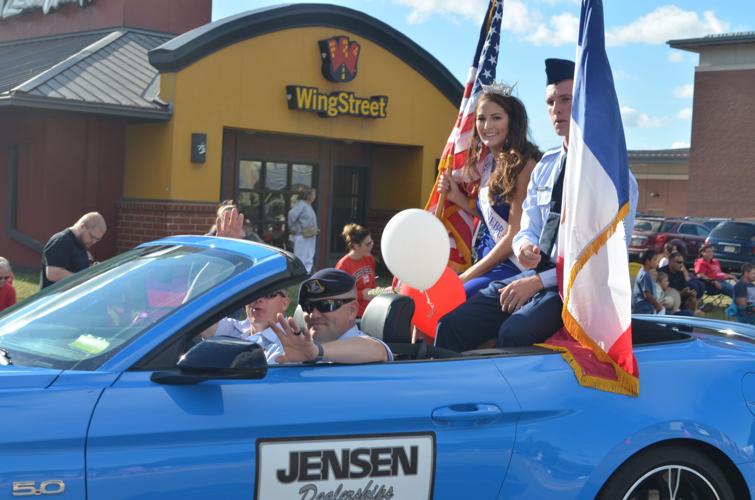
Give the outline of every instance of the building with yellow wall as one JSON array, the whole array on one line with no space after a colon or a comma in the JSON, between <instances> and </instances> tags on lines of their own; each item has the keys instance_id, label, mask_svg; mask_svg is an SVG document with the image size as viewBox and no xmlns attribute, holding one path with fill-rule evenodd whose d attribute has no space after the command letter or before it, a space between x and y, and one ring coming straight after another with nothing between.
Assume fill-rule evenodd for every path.
<instances>
[{"instance_id":1,"label":"building with yellow wall","mask_svg":"<svg viewBox=\"0 0 755 500\"><path fill-rule=\"evenodd\" d=\"M268 8L237 15L194 29L149 52L149 61L160 73L159 99L171 107L171 119L158 123L135 123L127 126L123 200L119 201L120 247L126 248L160 233L198 232L221 199L234 199L263 239L282 246L287 242L286 214L300 187L311 186L319 191L315 206L322 232L318 242L318 266L333 262L344 253L339 231L347 221L371 225L378 234L387 217L402 208L422 206L433 185L438 160L461 101L463 87L433 56L390 26L360 12L338 6L309 4Z\"/></svg>"}]
</instances>

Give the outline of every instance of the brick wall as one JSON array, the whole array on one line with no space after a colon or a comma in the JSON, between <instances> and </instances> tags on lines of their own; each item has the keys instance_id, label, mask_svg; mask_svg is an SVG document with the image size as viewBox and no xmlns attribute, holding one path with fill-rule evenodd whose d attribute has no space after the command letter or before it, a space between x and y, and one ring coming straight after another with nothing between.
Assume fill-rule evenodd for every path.
<instances>
[{"instance_id":1,"label":"brick wall","mask_svg":"<svg viewBox=\"0 0 755 500\"><path fill-rule=\"evenodd\" d=\"M205 234L214 223L215 217L216 204L163 201L121 200L116 204L117 216L117 252L123 252L141 243L172 235L189 234Z\"/></svg>"},{"instance_id":2,"label":"brick wall","mask_svg":"<svg viewBox=\"0 0 755 500\"><path fill-rule=\"evenodd\" d=\"M695 90L694 95L688 192L688 215L716 217L753 217L755 213L752 200L755 189L755 175L753 171L753 159L755 155L755 142L751 123L755 110L755 70L699 71L695 75Z\"/></svg>"}]
</instances>

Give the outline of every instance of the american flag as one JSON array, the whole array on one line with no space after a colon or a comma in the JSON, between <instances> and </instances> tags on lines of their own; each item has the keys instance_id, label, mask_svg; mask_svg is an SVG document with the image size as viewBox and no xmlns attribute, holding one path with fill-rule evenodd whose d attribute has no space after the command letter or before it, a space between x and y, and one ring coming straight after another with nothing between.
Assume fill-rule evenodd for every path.
<instances>
[{"instance_id":1,"label":"american flag","mask_svg":"<svg viewBox=\"0 0 755 500\"><path fill-rule=\"evenodd\" d=\"M495 78L499 49L503 3L503 0L490 0L481 28L475 55L469 73L457 119L443 151L439 165L439 173L461 168L466 163L475 125L475 111L477 100L483 90L481 86L491 84ZM471 249L471 242L474 230L475 218L452 203L445 201L440 219L448 230L451 243L451 250L449 258L449 266L457 272L463 271L472 264ZM439 200L437 179L425 209L431 211L436 211ZM466 194L471 198L476 197L476 190L465 189Z\"/></svg>"},{"instance_id":2,"label":"american flag","mask_svg":"<svg viewBox=\"0 0 755 500\"><path fill-rule=\"evenodd\" d=\"M562 218L558 236L557 268L564 302L562 314L565 327L545 344L561 351L574 370L581 385L629 395L639 395L639 372L632 348L631 307L631 293L625 233L627 220L631 218L633 201L630 197L630 177L624 132L612 75L605 48L602 0L583 0L574 84L568 154L564 181Z\"/></svg>"}]
</instances>

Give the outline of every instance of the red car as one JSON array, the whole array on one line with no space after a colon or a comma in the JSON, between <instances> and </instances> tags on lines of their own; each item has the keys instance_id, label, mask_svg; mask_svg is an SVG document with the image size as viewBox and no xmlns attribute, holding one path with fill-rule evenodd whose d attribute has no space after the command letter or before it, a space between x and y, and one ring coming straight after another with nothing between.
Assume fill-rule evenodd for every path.
<instances>
[{"instance_id":1,"label":"red car","mask_svg":"<svg viewBox=\"0 0 755 500\"><path fill-rule=\"evenodd\" d=\"M656 217L638 217L635 222L634 228L629 247L630 259L637 260L642 252L649 248L653 249L657 252L661 252L665 243L675 240L680 240L684 242L686 247L686 260L688 264L692 264L697 256L698 251L704 242L709 233L710 229L701 223L684 219L667 219Z\"/></svg>"}]
</instances>

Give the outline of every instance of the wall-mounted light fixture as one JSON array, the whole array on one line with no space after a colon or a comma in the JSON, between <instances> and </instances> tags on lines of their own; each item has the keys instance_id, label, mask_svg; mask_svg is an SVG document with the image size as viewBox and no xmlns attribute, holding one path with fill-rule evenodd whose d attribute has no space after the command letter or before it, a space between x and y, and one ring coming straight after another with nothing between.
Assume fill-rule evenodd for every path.
<instances>
[{"instance_id":1,"label":"wall-mounted light fixture","mask_svg":"<svg viewBox=\"0 0 755 500\"><path fill-rule=\"evenodd\" d=\"M207 143L207 133L192 133L191 138L191 163L205 163L206 159Z\"/></svg>"}]
</instances>

